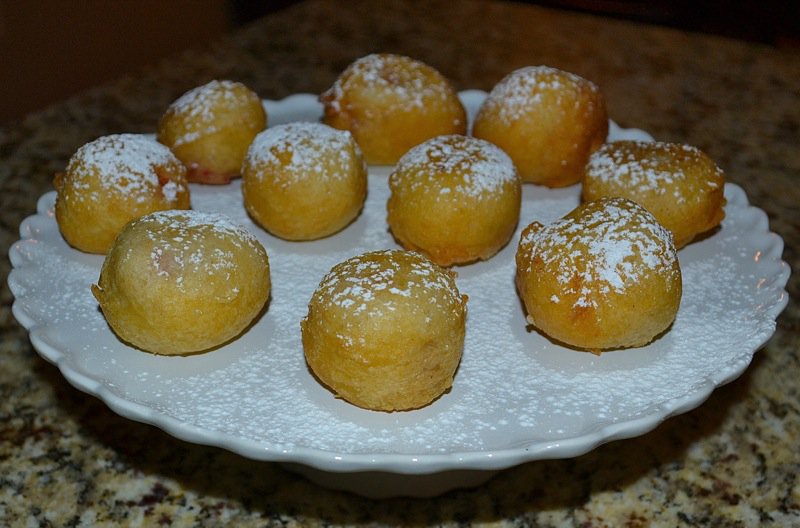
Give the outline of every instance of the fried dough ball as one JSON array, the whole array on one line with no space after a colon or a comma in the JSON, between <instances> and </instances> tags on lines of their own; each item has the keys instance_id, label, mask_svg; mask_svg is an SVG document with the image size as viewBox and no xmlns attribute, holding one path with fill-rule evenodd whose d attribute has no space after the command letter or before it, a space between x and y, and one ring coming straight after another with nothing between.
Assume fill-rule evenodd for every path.
<instances>
[{"instance_id":1,"label":"fried dough ball","mask_svg":"<svg viewBox=\"0 0 800 528\"><path fill-rule=\"evenodd\" d=\"M521 184L512 160L495 145L479 139L460 135L446 135L431 139L413 148L401 158L389 179L390 195L387 206L389 225L394 236L405 248L420 251L440 265L462 264L492 257L509 241L518 222L520 212Z\"/></svg>"},{"instance_id":2,"label":"fried dough ball","mask_svg":"<svg viewBox=\"0 0 800 528\"><path fill-rule=\"evenodd\" d=\"M670 232L660 225L650 213L634 202L621 198L609 198L582 204L563 218L547 226L534 222L522 231L516 257L516 283L531 324L552 338L570 346L597 352L601 350L643 346L651 341L671 325L677 313L682 293L681 271Z\"/></svg>"},{"instance_id":3,"label":"fried dough ball","mask_svg":"<svg viewBox=\"0 0 800 528\"><path fill-rule=\"evenodd\" d=\"M297 122L270 128L258 135L251 146L245 159L242 170L244 203L247 210L257 223L272 234L288 240L309 240L322 238L341 230L357 217L363 206L367 190L367 171L360 149L349 132L337 130L320 123Z\"/></svg>"},{"instance_id":4,"label":"fried dough ball","mask_svg":"<svg viewBox=\"0 0 800 528\"><path fill-rule=\"evenodd\" d=\"M351 131L369 164L394 164L407 150L429 138L445 134L465 134L467 121L465 110L455 90L444 76L429 65L402 55L386 54L371 54L357 60L345 69L331 88L321 95L320 99L324 106L324 123L337 128Z\"/></svg>"},{"instance_id":5,"label":"fried dough ball","mask_svg":"<svg viewBox=\"0 0 800 528\"><path fill-rule=\"evenodd\" d=\"M118 237L103 264L98 283L92 286L92 291L112 329L124 341L143 350L162 355L183 355L207 350L225 343L239 335L261 311L269 297L271 285L267 253L257 239L244 228L233 223L226 216L193 211L166 211L149 214L128 224Z\"/></svg>"},{"instance_id":6,"label":"fried dough ball","mask_svg":"<svg viewBox=\"0 0 800 528\"><path fill-rule=\"evenodd\" d=\"M117 235L129 221L155 211L171 209L189 209L190 197L185 168L170 150L146 135L132 134L116 134L101 137L80 147L70 159L65 172L57 174L54 180L57 196L55 204L55 216L64 239L73 247L84 252L106 254Z\"/></svg>"},{"instance_id":7,"label":"fried dough ball","mask_svg":"<svg viewBox=\"0 0 800 528\"><path fill-rule=\"evenodd\" d=\"M563 187L579 182L589 155L605 141L608 131L608 117L604 98L599 88L593 83L572 73L545 66L519 68L507 76L493 88L478 111L473 127L473 135L498 145L513 159L523 181L553 187Z\"/></svg>"},{"instance_id":8,"label":"fried dough ball","mask_svg":"<svg viewBox=\"0 0 800 528\"><path fill-rule=\"evenodd\" d=\"M215 80L186 92L172 103L160 119L157 132L158 141L168 146L187 167L189 181L212 184L224 184L239 175L243 159L253 138L267 126L267 115L259 96L243 84L227 80Z\"/></svg>"},{"instance_id":9,"label":"fried dough ball","mask_svg":"<svg viewBox=\"0 0 800 528\"><path fill-rule=\"evenodd\" d=\"M356 256L336 265L323 279L311 298L307 315L301 322L303 348L308 365L318 379L338 396L357 406L380 411L410 410L426 406L450 388L463 351L467 298L459 293L452 273L439 267L419 254L400 250L382 250Z\"/></svg>"},{"instance_id":10,"label":"fried dough ball","mask_svg":"<svg viewBox=\"0 0 800 528\"><path fill-rule=\"evenodd\" d=\"M676 248L683 247L698 235L718 226L724 218L724 173L705 153L693 146L664 142L618 141L605 144L592 155L585 169L582 196L584 202L614 196L628 198L640 204L653 214L659 222L673 233Z\"/></svg>"}]
</instances>

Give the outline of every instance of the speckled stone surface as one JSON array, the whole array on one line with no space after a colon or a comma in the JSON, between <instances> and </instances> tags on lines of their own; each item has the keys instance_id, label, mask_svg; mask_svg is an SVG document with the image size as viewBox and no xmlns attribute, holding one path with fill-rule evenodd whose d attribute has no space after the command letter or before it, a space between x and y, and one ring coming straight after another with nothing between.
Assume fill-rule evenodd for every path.
<instances>
[{"instance_id":1,"label":"speckled stone surface","mask_svg":"<svg viewBox=\"0 0 800 528\"><path fill-rule=\"evenodd\" d=\"M222 450L184 443L156 429L118 417L101 402L72 388L54 367L39 357L11 313L12 297L6 285L8 247L17 239L20 220L35 211L35 202L78 146L102 134L125 131L152 131L161 112L179 94L210 79L224 77L244 81L266 99L324 90L350 61L375 50L401 52L431 63L462 88L488 89L506 73L523 65L546 64L573 71L597 82L607 95L611 116L621 124L649 130L656 138L692 143L707 151L769 216L771 226L785 241L784 259L797 271L800 259L800 57L756 45L515 4L484 2L422 2L310 1L276 13L223 40L166 61L151 70L93 90L0 129L0 241L3 284L0 293L0 526L199 526L477 524L511 526L800 526L800 308L800 276L790 278L788 307L778 320L776 335L759 351L743 376L716 391L700 408L668 420L643 437L609 443L575 459L533 462L504 471L481 487L423 500L393 499L378 502L320 488L272 463L252 461Z\"/></svg>"}]
</instances>

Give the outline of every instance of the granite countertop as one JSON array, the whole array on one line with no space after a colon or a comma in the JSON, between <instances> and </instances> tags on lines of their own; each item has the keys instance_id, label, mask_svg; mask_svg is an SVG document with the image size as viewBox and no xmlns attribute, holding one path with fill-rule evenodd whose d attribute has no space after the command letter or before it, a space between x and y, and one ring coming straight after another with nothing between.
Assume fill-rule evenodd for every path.
<instances>
[{"instance_id":1,"label":"granite countertop","mask_svg":"<svg viewBox=\"0 0 800 528\"><path fill-rule=\"evenodd\" d=\"M797 271L800 263L800 58L764 46L517 4L479 1L385 2L311 0L270 15L222 40L170 59L143 73L102 86L0 128L0 233L3 256L0 356L0 524L14 526L156 525L167 526L261 526L275 524L485 524L555 526L715 526L800 525L800 391L800 279L796 273L789 281L789 305L777 321L777 331L740 378L718 389L699 408L670 419L641 437L609 443L577 458L533 462L505 470L480 487L423 500L395 498L379 502L319 487L274 463L256 462L217 448L184 443L159 430L116 415L99 400L74 389L53 366L38 356L11 312L12 297L6 284L9 246L17 239L20 220L34 212L37 198L51 187L51 177L80 145L100 135L124 131L152 131L162 111L177 95L214 77L242 80L265 98L280 98L296 92L320 93L353 59L377 50L403 53L433 64L460 88L488 89L510 70L530 64L549 64L594 80L605 92L612 118L623 125L646 129L657 138L693 144L705 150L769 217L770 227L785 240L784 259Z\"/></svg>"}]
</instances>

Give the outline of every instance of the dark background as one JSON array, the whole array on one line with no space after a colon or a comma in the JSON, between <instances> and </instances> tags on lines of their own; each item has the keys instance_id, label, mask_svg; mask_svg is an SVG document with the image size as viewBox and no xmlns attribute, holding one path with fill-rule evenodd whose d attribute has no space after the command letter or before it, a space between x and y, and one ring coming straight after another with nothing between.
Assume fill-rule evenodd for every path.
<instances>
[{"instance_id":1,"label":"dark background","mask_svg":"<svg viewBox=\"0 0 800 528\"><path fill-rule=\"evenodd\" d=\"M269 12L288 7L297 0L118 0L110 3L105 0L14 0L0 3L0 122L23 118L25 114L106 81L136 72L145 67L157 64L160 59L195 46L206 45L227 32ZM563 0L529 2L529 3L621 18L757 42L793 53L800 53L799 1L715 1ZM458 0L453 0L453 7L457 10Z\"/></svg>"}]
</instances>

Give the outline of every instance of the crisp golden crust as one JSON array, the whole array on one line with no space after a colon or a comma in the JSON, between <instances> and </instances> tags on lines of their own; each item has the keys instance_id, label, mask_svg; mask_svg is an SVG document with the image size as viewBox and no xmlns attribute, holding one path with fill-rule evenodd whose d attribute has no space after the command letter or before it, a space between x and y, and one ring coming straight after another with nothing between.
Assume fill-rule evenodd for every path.
<instances>
[{"instance_id":1,"label":"crisp golden crust","mask_svg":"<svg viewBox=\"0 0 800 528\"><path fill-rule=\"evenodd\" d=\"M596 85L574 74L545 66L520 68L508 75L493 88L478 111L473 127L473 135L498 145L513 159L523 181L554 187L567 186L579 182L589 155L605 141L608 131L608 118L604 97Z\"/></svg>"},{"instance_id":2,"label":"crisp golden crust","mask_svg":"<svg viewBox=\"0 0 800 528\"><path fill-rule=\"evenodd\" d=\"M546 226L534 222L522 232L516 256L516 278L518 290L526 308L529 322L553 339L574 347L595 351L645 345L670 326L676 316L682 293L681 273L671 234L644 208L627 199L611 198L583 204L562 219Z\"/></svg>"},{"instance_id":3,"label":"crisp golden crust","mask_svg":"<svg viewBox=\"0 0 800 528\"><path fill-rule=\"evenodd\" d=\"M261 100L257 94L241 83L225 80L215 80L187 92L173 102L161 117L157 131L158 141L168 146L187 167L190 181L202 183L222 184L239 175L243 159L252 140L267 124L267 116Z\"/></svg>"},{"instance_id":4,"label":"crisp golden crust","mask_svg":"<svg viewBox=\"0 0 800 528\"><path fill-rule=\"evenodd\" d=\"M258 224L274 235L290 240L312 240L328 236L344 228L357 217L363 206L367 190L367 171L360 149L349 132L337 130L320 123L291 123L270 128L259 134L253 142L244 161L242 170L243 182L242 188L245 207Z\"/></svg>"},{"instance_id":5,"label":"crisp golden crust","mask_svg":"<svg viewBox=\"0 0 800 528\"><path fill-rule=\"evenodd\" d=\"M165 211L147 215L131 223L123 230L103 263L98 283L91 288L110 326L121 339L143 350L162 355L182 355L211 349L236 337L250 324L264 306L269 296L271 286L267 253L259 242L242 227L234 224L224 216L193 211Z\"/></svg>"},{"instance_id":6,"label":"crisp golden crust","mask_svg":"<svg viewBox=\"0 0 800 528\"><path fill-rule=\"evenodd\" d=\"M80 147L71 158L65 171L56 175L54 183L57 192L55 216L64 239L73 247L86 252L104 254L108 251L117 235L128 222L151 212L170 209L189 209L190 195L185 168L169 150L146 135L130 134L116 134L99 138Z\"/></svg>"},{"instance_id":7,"label":"crisp golden crust","mask_svg":"<svg viewBox=\"0 0 800 528\"><path fill-rule=\"evenodd\" d=\"M653 214L659 222L673 233L676 247L681 248L697 236L718 226L724 218L724 173L706 154L693 146L662 142L619 141L606 144L592 154L586 167L581 197L586 201L615 196L628 198L640 204Z\"/></svg>"},{"instance_id":8,"label":"crisp golden crust","mask_svg":"<svg viewBox=\"0 0 800 528\"><path fill-rule=\"evenodd\" d=\"M317 378L341 398L364 408L383 411L410 410L428 405L450 388L461 357L465 335L466 297L458 292L453 275L416 253L398 250L368 252L337 264L322 281L310 300L307 316L301 322L302 340L307 363Z\"/></svg>"},{"instance_id":9,"label":"crisp golden crust","mask_svg":"<svg viewBox=\"0 0 800 528\"><path fill-rule=\"evenodd\" d=\"M511 159L497 147L480 139L457 135L446 135L431 139L413 148L401 158L389 179L390 195L387 205L387 220L393 235L407 249L419 250L439 265L447 266L491 258L510 240L519 218L521 198L521 183Z\"/></svg>"},{"instance_id":10,"label":"crisp golden crust","mask_svg":"<svg viewBox=\"0 0 800 528\"><path fill-rule=\"evenodd\" d=\"M324 107L324 123L336 128L350 131L360 146L369 164L394 164L410 148L432 137L445 134L465 134L467 121L465 110L455 90L443 75L428 65L405 56L389 54L373 54L358 59L344 70L332 87L319 97Z\"/></svg>"}]
</instances>

